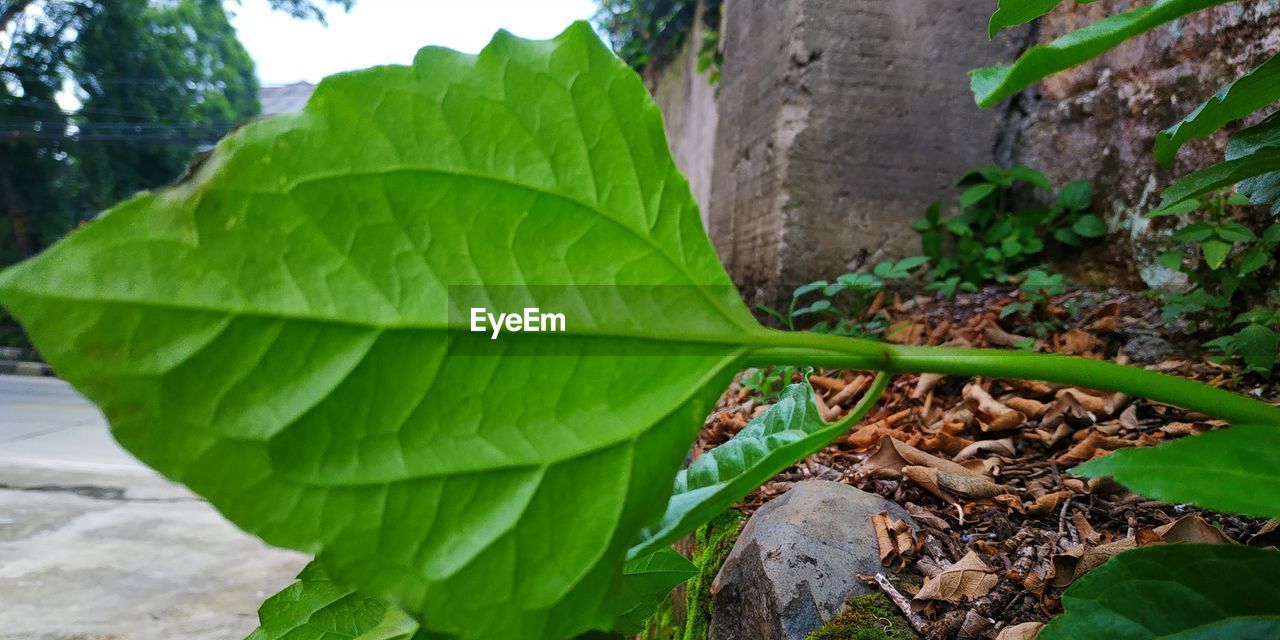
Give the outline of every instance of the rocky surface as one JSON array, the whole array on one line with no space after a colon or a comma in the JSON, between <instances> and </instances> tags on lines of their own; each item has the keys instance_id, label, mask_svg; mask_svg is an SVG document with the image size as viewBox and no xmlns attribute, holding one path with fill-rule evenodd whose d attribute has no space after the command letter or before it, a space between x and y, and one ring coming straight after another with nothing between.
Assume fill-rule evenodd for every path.
<instances>
[{"instance_id":1,"label":"rocky surface","mask_svg":"<svg viewBox=\"0 0 1280 640\"><path fill-rule=\"evenodd\" d=\"M753 513L712 585L713 599L710 640L725 640L749 638L764 640L799 640L834 617L848 597L869 593L874 590L856 577L883 571L871 516L886 511L892 517L915 525L900 506L879 496L840 483L814 480L800 483Z\"/></svg>"},{"instance_id":2,"label":"rocky surface","mask_svg":"<svg viewBox=\"0 0 1280 640\"><path fill-rule=\"evenodd\" d=\"M1095 205L1113 232L1107 243L1099 243L1090 260L1073 261L1078 277L1095 284L1115 284L1119 276L1139 277L1150 287L1173 290L1182 284L1155 263L1173 220L1150 221L1140 216L1158 203L1160 191L1182 175L1221 160L1228 133L1260 119L1258 115L1206 139L1191 141L1181 150L1171 170L1158 167L1152 151L1157 132L1179 121L1225 84L1273 55L1280 43L1280 0L1260 0L1221 6L1199 12L1156 29L1092 61L1050 77L1012 102L1010 126L1020 135L1011 156L1000 159L1042 168L1056 183L1086 177L1094 182ZM1038 23L1038 40L1043 43L1103 18L1147 3L1133 0L1102 0L1090 4L1064 3Z\"/></svg>"}]
</instances>

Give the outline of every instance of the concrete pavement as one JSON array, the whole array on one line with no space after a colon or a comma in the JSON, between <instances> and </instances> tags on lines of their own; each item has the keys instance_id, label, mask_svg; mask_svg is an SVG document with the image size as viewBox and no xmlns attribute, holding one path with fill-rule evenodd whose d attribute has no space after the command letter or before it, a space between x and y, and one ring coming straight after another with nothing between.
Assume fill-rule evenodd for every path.
<instances>
[{"instance_id":1,"label":"concrete pavement","mask_svg":"<svg viewBox=\"0 0 1280 640\"><path fill-rule=\"evenodd\" d=\"M202 500L144 467L113 442L101 413L61 380L0 375L0 640L169 640L182 639L239 640L256 626L256 607L266 597L288 584L308 559L300 554L274 549L235 528Z\"/></svg>"}]
</instances>

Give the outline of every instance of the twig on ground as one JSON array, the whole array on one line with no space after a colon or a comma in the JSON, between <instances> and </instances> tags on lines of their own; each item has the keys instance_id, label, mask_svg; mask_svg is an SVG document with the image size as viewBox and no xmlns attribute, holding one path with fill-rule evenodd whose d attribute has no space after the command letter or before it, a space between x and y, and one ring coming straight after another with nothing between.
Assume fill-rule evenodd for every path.
<instances>
[{"instance_id":1,"label":"twig on ground","mask_svg":"<svg viewBox=\"0 0 1280 640\"><path fill-rule=\"evenodd\" d=\"M925 635L926 621L912 609L909 600L899 592L883 573L876 573L875 578L876 583L901 611L909 623L918 634Z\"/></svg>"}]
</instances>

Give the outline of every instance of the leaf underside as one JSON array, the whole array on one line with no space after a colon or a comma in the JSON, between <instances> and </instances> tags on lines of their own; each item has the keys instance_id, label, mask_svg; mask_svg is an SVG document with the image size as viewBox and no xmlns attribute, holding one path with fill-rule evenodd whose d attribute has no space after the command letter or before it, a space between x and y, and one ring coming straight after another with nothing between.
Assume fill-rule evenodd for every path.
<instances>
[{"instance_id":1,"label":"leaf underside","mask_svg":"<svg viewBox=\"0 0 1280 640\"><path fill-rule=\"evenodd\" d=\"M1076 468L1073 473L1094 477L1109 476L1145 497L1179 503L1192 502L1202 507L1262 517L1280 518L1280 455L1280 427L1269 425L1264 426L1238 425L1225 430L1213 431L1196 436L1171 441L1158 446L1123 449Z\"/></svg>"},{"instance_id":2,"label":"leaf underside","mask_svg":"<svg viewBox=\"0 0 1280 640\"><path fill-rule=\"evenodd\" d=\"M139 459L201 494L238 526L278 546L310 552L334 580L405 608L431 633L469 638L557 638L611 627L620 597L624 554L665 505L676 470L702 421L745 353L744 338L762 330L738 298L706 236L686 182L670 159L658 111L638 78L581 22L551 41L533 43L500 32L478 57L426 47L410 66L379 67L326 78L303 111L250 123L229 135L188 182L124 202L42 254L0 275L0 296L57 371L103 409L118 440ZM480 289L492 309L555 308L570 319L544 353L469 354L451 351L450 286ZM538 286L583 285L553 296Z\"/></svg>"},{"instance_id":3,"label":"leaf underside","mask_svg":"<svg viewBox=\"0 0 1280 640\"><path fill-rule=\"evenodd\" d=\"M1049 43L1032 47L1011 65L1002 67L987 67L970 72L972 89L977 103L984 108L991 107L1045 77L1089 60L1102 54L1127 40L1184 15L1214 6L1228 3L1233 0L1159 0L1151 4L1139 7L1104 19L1067 34Z\"/></svg>"},{"instance_id":4,"label":"leaf underside","mask_svg":"<svg viewBox=\"0 0 1280 640\"><path fill-rule=\"evenodd\" d=\"M1158 213L1197 197L1238 184L1237 190L1254 204L1270 205L1273 213L1280 213L1280 117L1273 114L1259 123L1233 135L1228 142L1224 161L1186 175L1164 190Z\"/></svg>"},{"instance_id":5,"label":"leaf underside","mask_svg":"<svg viewBox=\"0 0 1280 640\"><path fill-rule=\"evenodd\" d=\"M1042 630L1037 640L1075 640L1085 638L1106 638L1110 640L1270 640L1280 636L1280 583L1274 579L1280 572L1280 552L1233 545L1170 544L1149 546L1121 553L1073 584L1061 598L1065 612Z\"/></svg>"},{"instance_id":6,"label":"leaf underside","mask_svg":"<svg viewBox=\"0 0 1280 640\"><path fill-rule=\"evenodd\" d=\"M1280 100L1280 56L1274 56L1225 86L1180 122L1160 132L1156 137L1155 152L1158 162L1166 168L1171 165L1177 152L1186 141L1206 137L1230 122L1243 118L1254 112Z\"/></svg>"},{"instance_id":7,"label":"leaf underside","mask_svg":"<svg viewBox=\"0 0 1280 640\"><path fill-rule=\"evenodd\" d=\"M823 421L811 388L807 381L788 386L774 404L753 419L731 439L709 451L679 473L666 512L654 530L646 532L644 540L630 551L632 555L644 555L672 543L686 532L710 520L744 497L755 488L796 462L825 447L845 432L869 411L887 386L888 376L882 374L876 378L857 405L839 421L829 424Z\"/></svg>"}]
</instances>

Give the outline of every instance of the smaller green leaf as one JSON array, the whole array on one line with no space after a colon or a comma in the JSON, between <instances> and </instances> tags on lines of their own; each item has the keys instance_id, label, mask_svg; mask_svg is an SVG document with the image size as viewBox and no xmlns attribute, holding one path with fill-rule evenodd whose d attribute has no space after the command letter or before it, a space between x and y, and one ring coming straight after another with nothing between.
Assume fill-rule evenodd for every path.
<instances>
[{"instance_id":1,"label":"smaller green leaf","mask_svg":"<svg viewBox=\"0 0 1280 640\"><path fill-rule=\"evenodd\" d=\"M991 194L996 190L997 186L989 183L982 183L969 187L960 194L959 203L963 209L973 206Z\"/></svg>"},{"instance_id":2,"label":"smaller green leaf","mask_svg":"<svg viewBox=\"0 0 1280 640\"><path fill-rule=\"evenodd\" d=\"M807 381L788 386L778 401L748 423L734 438L704 454L678 475L666 512L654 530L646 532L643 540L630 550L629 557L637 557L668 545L725 510L756 487L793 464L830 444L868 412L886 388L890 376L879 374L854 408L839 421L828 424L823 421Z\"/></svg>"},{"instance_id":3,"label":"smaller green leaf","mask_svg":"<svg viewBox=\"0 0 1280 640\"><path fill-rule=\"evenodd\" d=\"M1109 476L1143 496L1175 503L1192 502L1205 508L1263 517L1280 518L1280 455L1280 426L1256 426L1243 425L1175 440L1157 446L1122 449L1076 468L1072 473L1091 477Z\"/></svg>"},{"instance_id":4,"label":"smaller green leaf","mask_svg":"<svg viewBox=\"0 0 1280 640\"><path fill-rule=\"evenodd\" d=\"M1239 346L1238 355L1242 358L1249 369L1263 375L1268 375L1275 366L1277 358L1277 352L1280 347L1280 335L1264 325L1251 323L1240 330L1235 336Z\"/></svg>"},{"instance_id":5,"label":"smaller green leaf","mask_svg":"<svg viewBox=\"0 0 1280 640\"><path fill-rule=\"evenodd\" d=\"M1162 166L1169 167L1180 147L1189 140L1208 136L1228 123L1242 118L1275 102L1280 99L1280 56L1275 56L1229 83L1177 124L1160 132L1157 136L1155 146L1155 156Z\"/></svg>"},{"instance_id":6,"label":"smaller green leaf","mask_svg":"<svg viewBox=\"0 0 1280 640\"><path fill-rule=\"evenodd\" d=\"M311 562L299 574L296 582L266 600L259 609L260 627L245 640L410 640L418 630L418 624L403 610L377 599L361 595L332 581L316 562Z\"/></svg>"},{"instance_id":7,"label":"smaller green leaf","mask_svg":"<svg viewBox=\"0 0 1280 640\"><path fill-rule=\"evenodd\" d=\"M811 282L796 288L793 293L793 298L798 298L814 291L827 287L830 284L824 280L820 280Z\"/></svg>"},{"instance_id":8,"label":"smaller green leaf","mask_svg":"<svg viewBox=\"0 0 1280 640\"><path fill-rule=\"evenodd\" d=\"M990 38L994 38L997 33L1003 29L1027 23L1046 14L1064 0L1000 0L996 12L991 16L988 27Z\"/></svg>"},{"instance_id":9,"label":"smaller green leaf","mask_svg":"<svg viewBox=\"0 0 1280 640\"><path fill-rule=\"evenodd\" d=\"M1072 211L1084 211L1090 207L1092 200L1092 190L1089 180L1075 180L1064 185L1058 196L1058 204Z\"/></svg>"},{"instance_id":10,"label":"smaller green leaf","mask_svg":"<svg viewBox=\"0 0 1280 640\"><path fill-rule=\"evenodd\" d=\"M1181 270L1183 258L1183 252L1175 249L1164 252L1157 260L1158 264L1168 269L1176 271Z\"/></svg>"},{"instance_id":11,"label":"smaller green leaf","mask_svg":"<svg viewBox=\"0 0 1280 640\"><path fill-rule=\"evenodd\" d=\"M1237 189L1255 204L1280 203L1280 122L1272 117L1257 125L1236 134L1229 142L1225 161L1184 176L1162 192L1162 199L1159 209L1166 209L1187 199L1205 195L1240 183Z\"/></svg>"},{"instance_id":12,"label":"smaller green leaf","mask_svg":"<svg viewBox=\"0 0 1280 640\"><path fill-rule=\"evenodd\" d=\"M1212 270L1216 270L1222 267L1231 250L1232 246L1230 243L1215 239L1210 239L1202 242L1201 247L1206 263Z\"/></svg>"},{"instance_id":13,"label":"smaller green leaf","mask_svg":"<svg viewBox=\"0 0 1280 640\"><path fill-rule=\"evenodd\" d=\"M983 181L1008 186L1010 183L1010 179L1006 171L997 166L988 166L968 170L955 180L957 185L973 184L978 181Z\"/></svg>"},{"instance_id":14,"label":"smaller green leaf","mask_svg":"<svg viewBox=\"0 0 1280 640\"><path fill-rule=\"evenodd\" d=\"M824 300L817 300L808 306L797 310L792 313L792 317L797 317L831 310L832 306L831 301L823 299Z\"/></svg>"},{"instance_id":15,"label":"smaller green leaf","mask_svg":"<svg viewBox=\"0 0 1280 640\"><path fill-rule=\"evenodd\" d=\"M1071 228L1077 234L1086 238L1097 238L1105 235L1107 231L1106 225L1098 216L1091 214L1086 214L1077 219Z\"/></svg>"},{"instance_id":16,"label":"smaller green leaf","mask_svg":"<svg viewBox=\"0 0 1280 640\"><path fill-rule=\"evenodd\" d=\"M1080 236L1070 229L1065 227L1054 230L1053 237L1060 243L1075 247L1081 246L1081 240Z\"/></svg>"},{"instance_id":17,"label":"smaller green leaf","mask_svg":"<svg viewBox=\"0 0 1280 640\"><path fill-rule=\"evenodd\" d=\"M1229 242L1250 242L1257 239L1256 234L1250 229L1244 225L1237 222L1227 221L1217 225L1216 234L1219 238Z\"/></svg>"},{"instance_id":18,"label":"smaller green leaf","mask_svg":"<svg viewBox=\"0 0 1280 640\"><path fill-rule=\"evenodd\" d=\"M1208 239L1214 235L1214 226L1206 222L1198 222L1181 227L1172 234L1171 238L1176 241L1187 242L1201 242Z\"/></svg>"},{"instance_id":19,"label":"smaller green leaf","mask_svg":"<svg viewBox=\"0 0 1280 640\"><path fill-rule=\"evenodd\" d=\"M1022 165L1018 165L1009 169L1006 174L1009 178L1029 183L1046 190L1052 189L1052 185L1048 178L1041 172L1033 168Z\"/></svg>"},{"instance_id":20,"label":"smaller green leaf","mask_svg":"<svg viewBox=\"0 0 1280 640\"><path fill-rule=\"evenodd\" d=\"M1204 205L1203 201L1195 198L1191 198L1173 204L1167 207L1161 207L1146 213L1143 217L1154 218L1190 213L1200 210Z\"/></svg>"},{"instance_id":21,"label":"smaller green leaf","mask_svg":"<svg viewBox=\"0 0 1280 640\"><path fill-rule=\"evenodd\" d=\"M1102 54L1127 40L1189 13L1226 3L1232 0L1159 0L1151 4L1109 17L1063 36L1050 43L1036 46L1028 50L1012 65L978 69L970 72L972 90L979 105L984 108L990 107L1045 77L1076 65Z\"/></svg>"},{"instance_id":22,"label":"smaller green leaf","mask_svg":"<svg viewBox=\"0 0 1280 640\"><path fill-rule=\"evenodd\" d=\"M1274 578L1280 574L1280 552L1237 545L1168 544L1147 546L1119 554L1072 585L1061 598L1065 613L1051 621L1040 633L1036 640L1073 640L1092 639L1123 640L1273 640L1280 637L1280 582Z\"/></svg>"},{"instance_id":23,"label":"smaller green leaf","mask_svg":"<svg viewBox=\"0 0 1280 640\"><path fill-rule=\"evenodd\" d=\"M613 631L627 635L640 634L644 629L647 621L673 589L695 575L698 571L694 564L670 547L664 547L646 555L631 559L625 565L623 577L621 603L622 609Z\"/></svg>"},{"instance_id":24,"label":"smaller green leaf","mask_svg":"<svg viewBox=\"0 0 1280 640\"><path fill-rule=\"evenodd\" d=\"M905 258L897 263L896 268L901 271L909 274L909 272L923 265L930 260L927 256L910 256L912 257Z\"/></svg>"}]
</instances>

